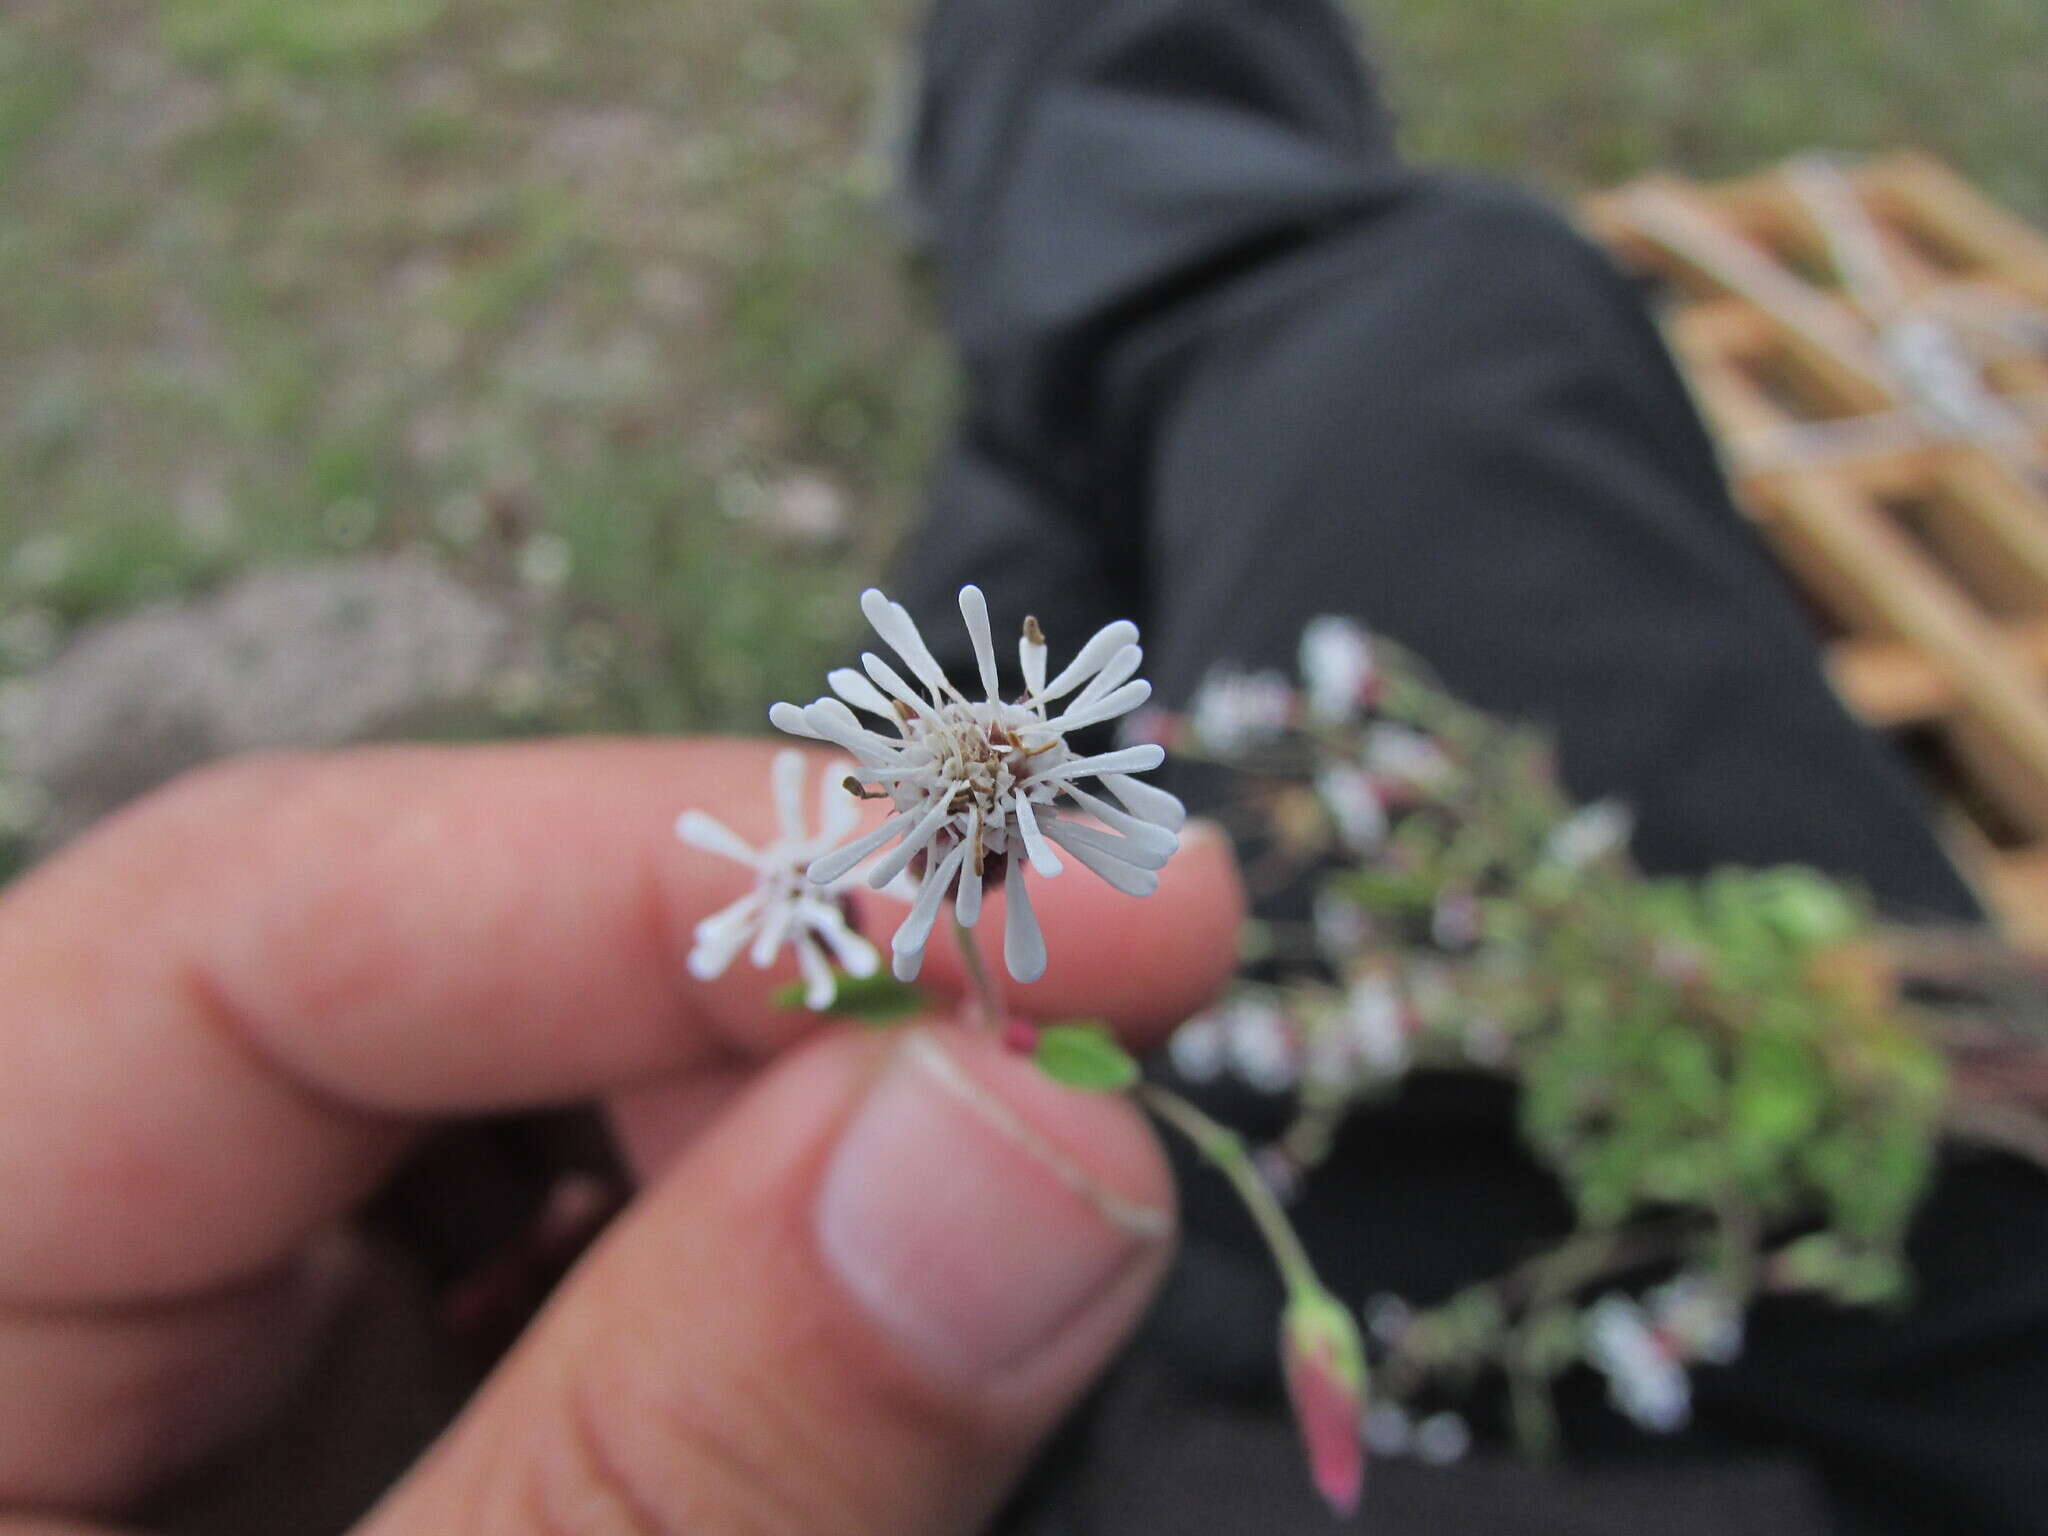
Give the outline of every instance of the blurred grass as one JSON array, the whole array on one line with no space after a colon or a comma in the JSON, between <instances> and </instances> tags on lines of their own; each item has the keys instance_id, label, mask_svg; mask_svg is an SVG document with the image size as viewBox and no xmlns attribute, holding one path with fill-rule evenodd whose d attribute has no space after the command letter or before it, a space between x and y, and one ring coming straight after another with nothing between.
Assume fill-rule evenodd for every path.
<instances>
[{"instance_id":1,"label":"blurred grass","mask_svg":"<svg viewBox=\"0 0 2048 1536\"><path fill-rule=\"evenodd\" d=\"M914 13L913 0L752 0L746 5L510 0L14 0L0 20L0 594L0 675L34 665L75 624L266 561L344 551L424 547L478 581L523 582L546 596L562 664L554 691L489 729L757 727L763 699L807 687L849 626L847 598L899 536L950 398L946 357L874 212L873 97ZM1662 165L1705 175L1741 170L1800 148L1931 147L2025 211L2048 215L2048 5L2022 0L1370 0L1367 20L1412 152L1534 176L1563 191ZM821 543L778 528L776 510L797 478L849 509L844 538Z\"/></svg>"}]
</instances>

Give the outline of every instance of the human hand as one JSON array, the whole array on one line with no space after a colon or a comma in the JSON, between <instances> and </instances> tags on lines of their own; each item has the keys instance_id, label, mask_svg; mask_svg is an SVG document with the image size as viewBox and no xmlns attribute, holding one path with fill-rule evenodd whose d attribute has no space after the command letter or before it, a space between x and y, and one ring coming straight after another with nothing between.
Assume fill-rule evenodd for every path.
<instances>
[{"instance_id":1,"label":"human hand","mask_svg":"<svg viewBox=\"0 0 2048 1536\"><path fill-rule=\"evenodd\" d=\"M434 1117L592 1098L603 1100L648 1188L590 1254L454 1427L360 1527L381 1536L468 1531L946 1533L972 1531L1135 1320L1166 1264L1172 1195L1155 1142L1125 1101L1063 1091L983 1039L935 1027L893 1036L827 1030L767 1002L784 970L691 981L682 964L695 920L732 899L745 874L665 835L679 806L717 804L743 834L767 830L766 744L705 742L388 750L244 762L204 772L122 814L0 898L0 1536L80 1530L61 1517L109 1514L262 1420L303 1366L331 1302L322 1244ZM1092 880L1040 886L1052 967L1020 1002L1040 1014L1105 1014L1140 1045L1201 1004L1228 974L1242 899L1222 840L1193 830L1151 901L1131 904ZM959 980L936 949L928 980L942 991Z\"/></svg>"}]
</instances>

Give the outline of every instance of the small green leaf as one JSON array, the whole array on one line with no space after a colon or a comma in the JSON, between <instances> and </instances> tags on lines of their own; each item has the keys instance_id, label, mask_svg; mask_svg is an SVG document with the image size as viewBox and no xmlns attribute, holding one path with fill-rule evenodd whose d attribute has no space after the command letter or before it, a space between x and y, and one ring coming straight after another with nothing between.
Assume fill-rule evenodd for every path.
<instances>
[{"instance_id":1,"label":"small green leaf","mask_svg":"<svg viewBox=\"0 0 2048 1536\"><path fill-rule=\"evenodd\" d=\"M837 972L835 1001L821 1012L827 1016L848 1019L871 1026L884 1027L901 1022L926 1010L926 1000L917 989L884 972L861 979ZM805 1008L805 986L799 980L779 989L772 998L778 1008L797 1010Z\"/></svg>"},{"instance_id":2,"label":"small green leaf","mask_svg":"<svg viewBox=\"0 0 2048 1536\"><path fill-rule=\"evenodd\" d=\"M1068 1087L1100 1093L1122 1092L1136 1084L1140 1076L1137 1064L1101 1023L1065 1023L1048 1026L1040 1032L1034 1055L1035 1062L1049 1078Z\"/></svg>"}]
</instances>

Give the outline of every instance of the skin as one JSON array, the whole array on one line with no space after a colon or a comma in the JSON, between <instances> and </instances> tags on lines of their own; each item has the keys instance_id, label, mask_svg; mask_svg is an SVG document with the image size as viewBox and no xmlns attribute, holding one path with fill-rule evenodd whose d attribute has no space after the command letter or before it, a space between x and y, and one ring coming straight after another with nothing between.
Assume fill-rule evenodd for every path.
<instances>
[{"instance_id":1,"label":"skin","mask_svg":"<svg viewBox=\"0 0 2048 1536\"><path fill-rule=\"evenodd\" d=\"M1152 1228L1110 1279L1019 1358L962 1377L880 1320L820 1251L820 1188L841 1141L904 1048L892 1038L817 1025L768 1004L793 966L693 982L683 966L695 922L740 894L746 874L667 835L680 808L710 808L750 838L769 832L768 743L704 741L368 751L235 762L193 775L115 817L0 897L0 1536L80 1536L173 1474L257 1426L291 1384L349 1278L337 1239L350 1213L439 1115L599 1100L647 1183L456 1425L360 1528L381 1535L468 1532L969 1532L1132 1326L1165 1266L1169 1244ZM1052 965L1013 1005L1037 1016L1106 1015L1135 1047L1154 1043L1226 980L1243 901L1225 843L1196 826L1151 899L1133 902L1078 871L1034 887ZM1170 1219L1172 1193L1152 1135L1126 1103L1058 1090L984 1038L929 1031L959 1075L962 1135L983 1137L989 1201L1036 1201L1038 1248L1104 1242L1103 1210L1132 1208ZM960 988L958 958L935 942L925 980L940 994ZM874 901L863 923L882 944L900 908Z\"/></svg>"}]
</instances>

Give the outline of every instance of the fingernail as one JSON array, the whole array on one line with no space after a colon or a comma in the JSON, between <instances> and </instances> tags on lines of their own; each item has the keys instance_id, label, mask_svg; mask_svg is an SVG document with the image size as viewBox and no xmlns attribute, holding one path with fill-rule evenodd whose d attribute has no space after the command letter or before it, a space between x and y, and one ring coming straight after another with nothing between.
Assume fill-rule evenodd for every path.
<instances>
[{"instance_id":1,"label":"fingernail","mask_svg":"<svg viewBox=\"0 0 2048 1536\"><path fill-rule=\"evenodd\" d=\"M932 1032L910 1032L844 1133L823 1179L816 1228L825 1260L863 1309L932 1373L964 1386L988 1382L1049 1346L1145 1252L1164 1240L1171 1222L1165 1211L1120 1197L1047 1138L1012 1101L966 1069ZM1120 1103L1069 1097L1057 1107L1066 1116L1128 1114ZM1040 1110L1053 1101L1034 1081L1025 1096Z\"/></svg>"}]
</instances>

